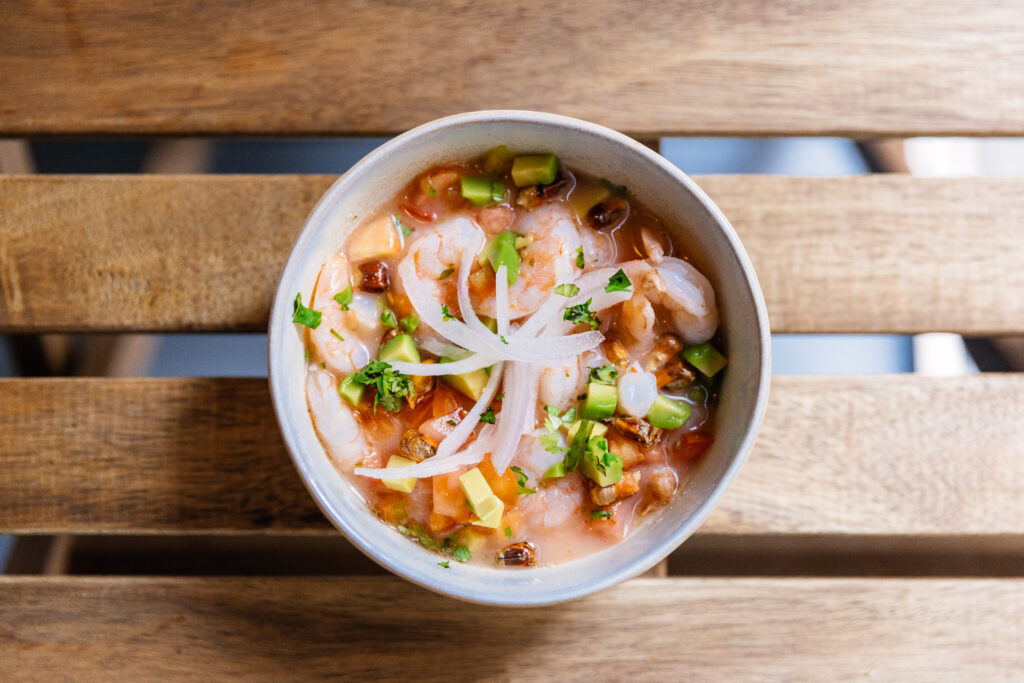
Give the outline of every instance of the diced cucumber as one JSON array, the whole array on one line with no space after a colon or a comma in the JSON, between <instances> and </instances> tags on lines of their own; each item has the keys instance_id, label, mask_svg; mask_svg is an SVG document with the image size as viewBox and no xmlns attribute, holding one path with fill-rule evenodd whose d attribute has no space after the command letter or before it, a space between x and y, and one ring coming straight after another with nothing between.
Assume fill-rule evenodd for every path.
<instances>
[{"instance_id":1,"label":"diced cucumber","mask_svg":"<svg viewBox=\"0 0 1024 683\"><path fill-rule=\"evenodd\" d=\"M617 404L617 390L615 386L591 382L587 386L587 392L582 408L581 416L586 419L593 420L605 419L614 415Z\"/></svg>"},{"instance_id":2,"label":"diced cucumber","mask_svg":"<svg viewBox=\"0 0 1024 683\"><path fill-rule=\"evenodd\" d=\"M507 281L510 286L514 284L518 278L521 261L520 257L515 248L516 233L509 231L504 231L498 235L491 246L488 259L496 274L501 265L507 266Z\"/></svg>"},{"instance_id":3,"label":"diced cucumber","mask_svg":"<svg viewBox=\"0 0 1024 683\"><path fill-rule=\"evenodd\" d=\"M409 334L399 334L387 340L380 348L378 354L378 359L382 361L389 362L394 360L412 363L419 363L421 359L415 342Z\"/></svg>"},{"instance_id":4,"label":"diced cucumber","mask_svg":"<svg viewBox=\"0 0 1024 683\"><path fill-rule=\"evenodd\" d=\"M341 397L354 407L359 405L365 386L354 382L355 373L348 375L339 385L338 390Z\"/></svg>"},{"instance_id":5,"label":"diced cucumber","mask_svg":"<svg viewBox=\"0 0 1024 683\"><path fill-rule=\"evenodd\" d=\"M723 355L709 343L701 344L690 346L683 351L683 357L703 374L709 378L713 376L723 369L727 363L727 358Z\"/></svg>"},{"instance_id":6,"label":"diced cucumber","mask_svg":"<svg viewBox=\"0 0 1024 683\"><path fill-rule=\"evenodd\" d=\"M690 416L691 412L690 405L664 396L658 396L647 415L647 419L651 425L663 429L675 429L683 425Z\"/></svg>"},{"instance_id":7,"label":"diced cucumber","mask_svg":"<svg viewBox=\"0 0 1024 683\"><path fill-rule=\"evenodd\" d=\"M463 177L461 180L461 195L471 203L476 206L484 206L492 201L492 182L486 178L476 177Z\"/></svg>"},{"instance_id":8,"label":"diced cucumber","mask_svg":"<svg viewBox=\"0 0 1024 683\"><path fill-rule=\"evenodd\" d=\"M513 162L511 172L514 183L519 187L542 184L550 184L556 179L558 167L558 157L553 154L541 154L516 157Z\"/></svg>"}]
</instances>

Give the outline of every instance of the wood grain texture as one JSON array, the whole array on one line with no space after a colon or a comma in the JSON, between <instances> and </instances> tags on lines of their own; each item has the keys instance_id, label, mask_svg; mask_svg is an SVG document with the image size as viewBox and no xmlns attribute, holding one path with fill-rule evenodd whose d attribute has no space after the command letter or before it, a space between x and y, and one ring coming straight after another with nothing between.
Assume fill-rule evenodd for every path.
<instances>
[{"instance_id":1,"label":"wood grain texture","mask_svg":"<svg viewBox=\"0 0 1024 683\"><path fill-rule=\"evenodd\" d=\"M311 208L333 180L325 176L23 177L0 178L0 331L265 330L270 303L287 255ZM802 178L771 176L709 176L696 178L734 223L758 271L775 332L888 332L955 331L975 334L1024 332L1024 285L1024 178L918 179L893 175L884 177Z\"/></svg>"},{"instance_id":2,"label":"wood grain texture","mask_svg":"<svg viewBox=\"0 0 1024 683\"><path fill-rule=\"evenodd\" d=\"M294 472L277 430L263 379L74 379L70 380L0 380L0 505L0 533L178 532L332 532ZM774 377L769 412L752 455L738 478L702 528L702 533L863 536L960 535L1024 535L1024 376L983 375L974 377L934 379L906 376L856 378Z\"/></svg>"},{"instance_id":3,"label":"wood grain texture","mask_svg":"<svg viewBox=\"0 0 1024 683\"><path fill-rule=\"evenodd\" d=\"M205 679L287 680L316 676L342 677L348 680L605 680L860 680L999 681L1017 679L1024 664L1024 651L1015 646L1024 636L1024 580L746 579L638 579L584 599L552 607L511 610L458 603L396 579L119 579L0 578L0 651L8 680L35 679L41 671L56 671L76 679L166 680L200 675Z\"/></svg>"},{"instance_id":4,"label":"wood grain texture","mask_svg":"<svg viewBox=\"0 0 1024 683\"><path fill-rule=\"evenodd\" d=\"M724 3L658 1L638 4L627 12L611 0L588 2L568 11L521 0L496 5L441 2L380 3L369 0L323 3L282 0L254 5L192 1L48 3L6 1L0 11L5 18L0 35L0 134L361 134L399 131L442 115L476 109L513 108L546 110L581 117L637 134L825 134L829 135L1024 134L1024 31L1019 0L937 3L920 0L871 0L857 4L808 0Z\"/></svg>"}]
</instances>

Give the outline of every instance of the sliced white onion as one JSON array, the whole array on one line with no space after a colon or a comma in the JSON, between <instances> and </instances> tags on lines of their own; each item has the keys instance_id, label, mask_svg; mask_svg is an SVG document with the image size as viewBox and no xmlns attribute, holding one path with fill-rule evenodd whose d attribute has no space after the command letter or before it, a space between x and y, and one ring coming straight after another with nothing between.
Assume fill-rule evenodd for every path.
<instances>
[{"instance_id":1,"label":"sliced white onion","mask_svg":"<svg viewBox=\"0 0 1024 683\"><path fill-rule=\"evenodd\" d=\"M509 303L509 295L507 265L500 265L496 272L495 301L497 328L498 335L507 339L509 335L509 320L510 316Z\"/></svg>"},{"instance_id":2,"label":"sliced white onion","mask_svg":"<svg viewBox=\"0 0 1024 683\"><path fill-rule=\"evenodd\" d=\"M492 463L497 473L502 474L510 463L514 456L519 444L527 398L524 383L523 371L526 366L520 362L510 364L505 386L505 397L502 402L503 407L498 424L495 449L492 455Z\"/></svg>"},{"instance_id":3,"label":"sliced white onion","mask_svg":"<svg viewBox=\"0 0 1024 683\"><path fill-rule=\"evenodd\" d=\"M532 433L535 429L537 400L539 392L540 368L533 364L522 364L523 381L524 383L523 392L525 396L523 400L524 404L520 433L524 435Z\"/></svg>"},{"instance_id":4,"label":"sliced white onion","mask_svg":"<svg viewBox=\"0 0 1024 683\"><path fill-rule=\"evenodd\" d=\"M540 332L553 316L569 298L556 293L553 289L562 284L575 284L570 271L566 270L561 259L555 261L556 275L555 280L556 284L544 302L517 331L515 337L534 337Z\"/></svg>"},{"instance_id":5,"label":"sliced white onion","mask_svg":"<svg viewBox=\"0 0 1024 683\"><path fill-rule=\"evenodd\" d=\"M355 474L370 478L381 479L424 478L449 473L461 467L479 463L493 446L494 427L490 425L485 425L477 439L464 450L444 458L432 457L414 465L403 468L354 468Z\"/></svg>"},{"instance_id":6,"label":"sliced white onion","mask_svg":"<svg viewBox=\"0 0 1024 683\"><path fill-rule=\"evenodd\" d=\"M636 417L645 417L658 396L658 389L655 375L635 367L629 367L618 380L618 406L629 415Z\"/></svg>"},{"instance_id":7,"label":"sliced white onion","mask_svg":"<svg viewBox=\"0 0 1024 683\"><path fill-rule=\"evenodd\" d=\"M465 241L457 284L457 293L461 314L468 328L485 344L495 335L484 325L475 312L469 295L468 280L473 263L477 254L486 242L484 234L473 226L468 230L464 228L462 235Z\"/></svg>"},{"instance_id":8,"label":"sliced white onion","mask_svg":"<svg viewBox=\"0 0 1024 683\"><path fill-rule=\"evenodd\" d=\"M504 363L498 363L493 368L489 379L480 397L465 417L439 445L435 457L443 457L455 453L466 441L479 422L479 417L489 405L497 391L503 373Z\"/></svg>"},{"instance_id":9,"label":"sliced white onion","mask_svg":"<svg viewBox=\"0 0 1024 683\"><path fill-rule=\"evenodd\" d=\"M498 361L494 359L480 354L473 354L461 360L445 363L414 363L402 361L389 361L390 366L396 371L403 374L415 376L436 376L454 374L462 374L493 365Z\"/></svg>"},{"instance_id":10,"label":"sliced white onion","mask_svg":"<svg viewBox=\"0 0 1024 683\"><path fill-rule=\"evenodd\" d=\"M439 341L432 337L428 337L423 340L419 347L437 356L449 358L453 360L460 360L472 356L472 352L455 345Z\"/></svg>"}]
</instances>

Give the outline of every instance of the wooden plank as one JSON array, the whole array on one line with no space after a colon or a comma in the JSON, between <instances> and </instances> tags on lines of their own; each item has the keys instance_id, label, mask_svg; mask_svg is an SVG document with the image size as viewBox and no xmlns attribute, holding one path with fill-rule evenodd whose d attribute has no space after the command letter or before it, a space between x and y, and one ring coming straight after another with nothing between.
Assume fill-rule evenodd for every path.
<instances>
[{"instance_id":1,"label":"wooden plank","mask_svg":"<svg viewBox=\"0 0 1024 683\"><path fill-rule=\"evenodd\" d=\"M441 115L486 108L528 108L574 115L638 134L887 135L946 134L1024 134L1024 36L1018 0L942 3L923 0L874 0L853 4L790 0L768 3L648 2L624 10L612 0L596 0L567 10L527 2L469 5L452 0L386 5L363 0L312 5L296 0L240 5L199 1L141 3L123 1L66 5L36 1L5 7L0 42L0 134L371 134L399 131Z\"/></svg>"},{"instance_id":2,"label":"wooden plank","mask_svg":"<svg viewBox=\"0 0 1024 683\"><path fill-rule=\"evenodd\" d=\"M66 176L0 178L0 331L10 331L265 330L270 303L287 254L307 215L333 178L319 176L163 177ZM1024 298L1012 295L1024 288L1024 178L922 179L890 174L884 177L804 178L769 176L710 176L697 178L735 224L759 273L775 332L914 332L944 330L978 334L1024 332Z\"/></svg>"},{"instance_id":3,"label":"wooden plank","mask_svg":"<svg viewBox=\"0 0 1024 683\"><path fill-rule=\"evenodd\" d=\"M516 611L459 603L393 578L167 579L2 577L0 581L0 621L5 627L0 649L7 677L21 681L53 669L77 679L123 678L149 680L190 677L271 680L326 676L387 681L416 679L589 680L672 680L681 676L693 681L796 680L1014 680L1024 666L1024 651L1014 645L1024 639L1024 580L744 579L693 578L636 580L565 605Z\"/></svg>"},{"instance_id":4,"label":"wooden plank","mask_svg":"<svg viewBox=\"0 0 1024 683\"><path fill-rule=\"evenodd\" d=\"M279 438L264 379L49 379L0 381L0 472L0 533L180 532L332 532L298 478ZM756 447L740 475L701 530L705 533L842 536L975 535L1024 535L1024 375L981 375L942 379L905 376L846 378L781 376L774 378L768 413Z\"/></svg>"}]
</instances>

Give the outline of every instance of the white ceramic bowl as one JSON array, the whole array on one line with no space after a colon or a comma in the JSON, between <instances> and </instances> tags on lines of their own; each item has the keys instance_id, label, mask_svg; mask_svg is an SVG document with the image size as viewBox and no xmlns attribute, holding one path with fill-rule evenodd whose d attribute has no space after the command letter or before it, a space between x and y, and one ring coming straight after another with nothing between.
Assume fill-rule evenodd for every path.
<instances>
[{"instance_id":1,"label":"white ceramic bowl","mask_svg":"<svg viewBox=\"0 0 1024 683\"><path fill-rule=\"evenodd\" d=\"M291 253L276 294L269 325L269 377L274 406L284 439L304 482L326 516L365 554L391 571L431 590L473 602L508 605L537 605L573 599L610 586L651 568L695 531L738 470L752 444L766 405L770 370L769 328L762 294L745 251L729 222L694 182L659 155L630 138L606 128L567 117L524 111L484 111L456 115L427 123L389 141L361 160L334 184L315 207ZM715 441L681 492L655 523L647 523L622 542L596 554L556 566L509 570L452 563L450 570L438 567L438 557L386 526L365 505L331 464L312 426L304 390L304 349L300 332L291 321L295 293L309 295L322 264L363 217L392 196L417 173L441 162L472 158L503 142L514 153L553 151L568 165L627 186L631 194L667 223L666 227L715 286L729 360L713 425Z\"/></svg>"}]
</instances>

